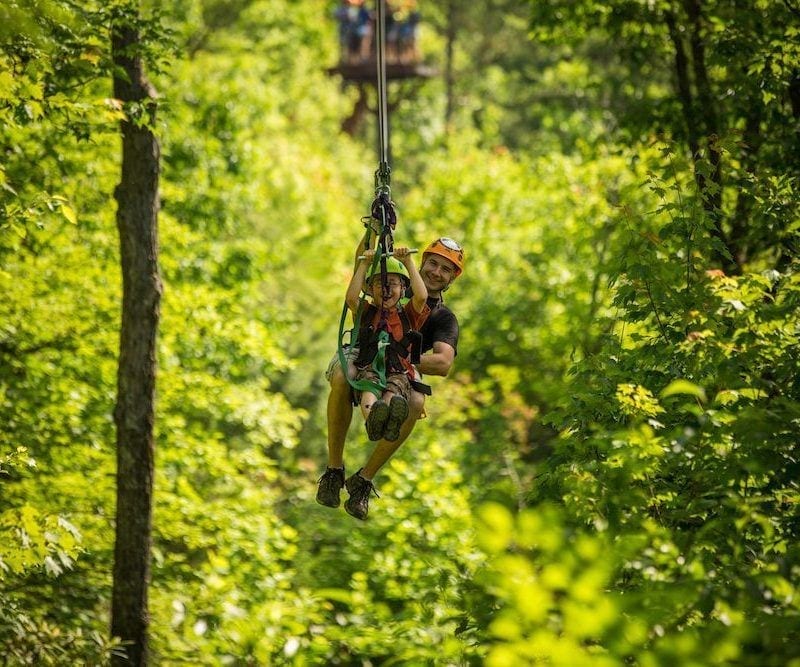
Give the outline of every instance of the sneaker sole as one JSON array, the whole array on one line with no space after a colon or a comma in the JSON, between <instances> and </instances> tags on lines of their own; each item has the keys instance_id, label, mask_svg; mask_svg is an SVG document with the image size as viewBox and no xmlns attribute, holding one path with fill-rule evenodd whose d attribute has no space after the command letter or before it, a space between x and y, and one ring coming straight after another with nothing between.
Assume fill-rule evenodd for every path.
<instances>
[{"instance_id":1,"label":"sneaker sole","mask_svg":"<svg viewBox=\"0 0 800 667\"><path fill-rule=\"evenodd\" d=\"M333 508L337 508L340 506L341 502L339 499L334 505L334 503L326 502L318 497L317 496L316 501L317 503L323 506Z\"/></svg>"},{"instance_id":2,"label":"sneaker sole","mask_svg":"<svg viewBox=\"0 0 800 667\"><path fill-rule=\"evenodd\" d=\"M383 435L389 415L389 406L381 401L377 401L371 408L367 417L366 426L367 434L370 441L377 441L381 439Z\"/></svg>"},{"instance_id":3,"label":"sneaker sole","mask_svg":"<svg viewBox=\"0 0 800 667\"><path fill-rule=\"evenodd\" d=\"M389 415L386 424L384 434L384 438L391 442L396 441L399 437L401 426L408 416L409 410L407 401L399 396L394 396L390 402L389 409Z\"/></svg>"},{"instance_id":4,"label":"sneaker sole","mask_svg":"<svg viewBox=\"0 0 800 667\"><path fill-rule=\"evenodd\" d=\"M361 515L351 510L347 501L344 503L344 508L347 513L357 519L363 521L365 521L367 517L367 514Z\"/></svg>"}]
</instances>

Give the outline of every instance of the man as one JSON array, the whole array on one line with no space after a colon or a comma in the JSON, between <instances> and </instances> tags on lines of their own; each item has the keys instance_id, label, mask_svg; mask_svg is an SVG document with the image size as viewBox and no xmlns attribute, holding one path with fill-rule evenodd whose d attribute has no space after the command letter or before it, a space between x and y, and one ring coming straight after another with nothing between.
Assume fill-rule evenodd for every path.
<instances>
[{"instance_id":1,"label":"man","mask_svg":"<svg viewBox=\"0 0 800 667\"><path fill-rule=\"evenodd\" d=\"M346 487L349 497L345 504L345 510L354 517L363 520L367 518L370 493L375 493L373 478L411 433L424 408L424 395L418 391L411 391L408 403L410 413L402 425L396 441L380 440L364 466L349 478L345 479L343 455L345 442L353 411L351 388L340 366L334 361L329 368L328 378L331 385L327 406L328 440L328 462L326 470L320 479L316 498L318 503L331 507L339 507L341 487ZM423 251L419 272L428 292L427 304L432 311L421 329L422 339L421 357L418 369L421 374L447 376L457 353L459 329L456 317L443 303L442 294L463 271L464 251L458 243L448 238L438 238ZM356 254L362 254L365 247L363 240ZM355 369L349 368L351 378Z\"/></svg>"}]
</instances>

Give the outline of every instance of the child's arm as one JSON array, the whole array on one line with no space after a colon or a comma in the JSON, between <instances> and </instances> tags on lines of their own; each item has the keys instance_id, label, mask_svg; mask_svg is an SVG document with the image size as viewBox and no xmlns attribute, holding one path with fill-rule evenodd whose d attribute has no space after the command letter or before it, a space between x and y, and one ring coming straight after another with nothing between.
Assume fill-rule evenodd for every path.
<instances>
[{"instance_id":1,"label":"child's arm","mask_svg":"<svg viewBox=\"0 0 800 667\"><path fill-rule=\"evenodd\" d=\"M368 231L367 230L360 240L355 252L354 259L354 273L357 268L360 261L358 258L363 255L365 251L373 247L377 238L377 233ZM369 233L369 243L367 243L367 236Z\"/></svg>"},{"instance_id":2,"label":"child's arm","mask_svg":"<svg viewBox=\"0 0 800 667\"><path fill-rule=\"evenodd\" d=\"M374 255L375 251L371 249L365 249L363 255L364 259L357 260L357 264L350 282L347 289L345 300L349 309L355 314L357 310L367 269L371 262Z\"/></svg>"},{"instance_id":3,"label":"child's arm","mask_svg":"<svg viewBox=\"0 0 800 667\"><path fill-rule=\"evenodd\" d=\"M394 256L403 263L409 273L411 283L412 297L411 303L414 309L417 313L421 313L426 304L427 296L427 290L425 285L412 258L410 251L407 247L399 247L394 249Z\"/></svg>"}]
</instances>

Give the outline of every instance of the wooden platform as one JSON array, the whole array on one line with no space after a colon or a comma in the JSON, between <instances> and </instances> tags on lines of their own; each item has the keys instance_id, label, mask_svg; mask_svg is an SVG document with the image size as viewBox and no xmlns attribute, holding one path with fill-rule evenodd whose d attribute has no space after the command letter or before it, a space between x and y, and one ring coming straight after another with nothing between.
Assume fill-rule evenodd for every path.
<instances>
[{"instance_id":1,"label":"wooden platform","mask_svg":"<svg viewBox=\"0 0 800 667\"><path fill-rule=\"evenodd\" d=\"M353 64L340 63L336 66L327 70L330 75L337 74L347 80L362 83L377 83L377 67L376 62L372 60L361 63ZM437 75L438 71L431 67L418 63L414 64L386 63L386 74L387 80L398 80L416 78L431 78Z\"/></svg>"}]
</instances>

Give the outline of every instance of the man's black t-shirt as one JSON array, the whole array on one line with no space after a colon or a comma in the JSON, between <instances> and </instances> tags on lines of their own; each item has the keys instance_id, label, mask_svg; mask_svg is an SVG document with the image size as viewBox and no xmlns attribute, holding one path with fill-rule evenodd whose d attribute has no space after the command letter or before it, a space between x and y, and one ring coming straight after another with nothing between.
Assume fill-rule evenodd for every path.
<instances>
[{"instance_id":1,"label":"man's black t-shirt","mask_svg":"<svg viewBox=\"0 0 800 667\"><path fill-rule=\"evenodd\" d=\"M422 353L432 349L435 342L443 342L449 344L457 353L457 348L459 333L459 325L456 317L448 307L438 298L429 297L426 302L432 311L420 330L422 337Z\"/></svg>"}]
</instances>

